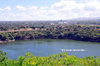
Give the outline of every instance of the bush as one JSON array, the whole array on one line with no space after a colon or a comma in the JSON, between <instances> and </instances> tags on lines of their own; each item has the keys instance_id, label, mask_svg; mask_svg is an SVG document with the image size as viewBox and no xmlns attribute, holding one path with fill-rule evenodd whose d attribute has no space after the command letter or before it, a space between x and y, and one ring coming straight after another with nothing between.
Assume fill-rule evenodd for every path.
<instances>
[{"instance_id":1,"label":"bush","mask_svg":"<svg viewBox=\"0 0 100 66\"><path fill-rule=\"evenodd\" d=\"M56 55L52 55L45 57L40 57L34 56L28 52L29 53L25 53L25 56L18 56L20 57L16 60L7 59L9 58L4 55L8 54L5 52L0 51L0 66L100 66L100 58L99 58L96 56L94 56L94 59L92 56L88 56L81 59L82 58L77 58L73 55L74 56L68 56L67 53L63 53Z\"/></svg>"}]
</instances>

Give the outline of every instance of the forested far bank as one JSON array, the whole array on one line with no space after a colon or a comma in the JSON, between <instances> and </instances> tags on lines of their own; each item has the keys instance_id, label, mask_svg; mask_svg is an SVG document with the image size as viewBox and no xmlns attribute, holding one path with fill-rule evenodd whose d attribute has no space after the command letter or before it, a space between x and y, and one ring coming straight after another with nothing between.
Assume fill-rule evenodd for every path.
<instances>
[{"instance_id":1,"label":"forested far bank","mask_svg":"<svg viewBox=\"0 0 100 66\"><path fill-rule=\"evenodd\" d=\"M34 30L34 29L31 31L25 31L21 30L23 31L8 32L4 32L0 33L0 40L2 41L17 40L33 39L71 39L83 41L99 42L100 42L100 26L90 26L76 25L71 25L63 26L59 25L61 26L50 26L47 28L44 27L40 29L37 27L35 28L38 30Z\"/></svg>"}]
</instances>

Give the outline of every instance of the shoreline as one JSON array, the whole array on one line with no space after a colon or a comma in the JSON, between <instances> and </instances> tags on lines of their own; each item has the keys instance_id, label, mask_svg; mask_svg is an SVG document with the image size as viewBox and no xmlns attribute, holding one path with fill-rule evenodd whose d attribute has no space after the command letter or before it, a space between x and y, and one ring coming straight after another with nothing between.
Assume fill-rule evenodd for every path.
<instances>
[{"instance_id":1,"label":"shoreline","mask_svg":"<svg viewBox=\"0 0 100 66\"><path fill-rule=\"evenodd\" d=\"M8 40L6 41L0 41L0 45L1 44L9 42L16 41L14 40Z\"/></svg>"},{"instance_id":2,"label":"shoreline","mask_svg":"<svg viewBox=\"0 0 100 66\"><path fill-rule=\"evenodd\" d=\"M2 41L0 41L0 44L11 42L15 41L26 40L32 40L30 39L26 39L14 40L16 39L12 40ZM85 42L83 41L88 42L96 42L100 43L100 41L94 41L82 40L73 39L67 38L62 38L65 39L78 41L82 41ZM33 38L36 39L59 39L57 38Z\"/></svg>"}]
</instances>

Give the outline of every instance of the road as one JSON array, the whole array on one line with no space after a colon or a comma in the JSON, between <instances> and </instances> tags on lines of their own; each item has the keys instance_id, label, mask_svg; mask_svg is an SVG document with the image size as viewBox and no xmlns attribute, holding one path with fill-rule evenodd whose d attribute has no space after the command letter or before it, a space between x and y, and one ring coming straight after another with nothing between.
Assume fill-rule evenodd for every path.
<instances>
[{"instance_id":1,"label":"road","mask_svg":"<svg viewBox=\"0 0 100 66\"><path fill-rule=\"evenodd\" d=\"M0 33L9 32L13 32L24 31L35 31L33 30L11 30L7 31L0 31Z\"/></svg>"}]
</instances>

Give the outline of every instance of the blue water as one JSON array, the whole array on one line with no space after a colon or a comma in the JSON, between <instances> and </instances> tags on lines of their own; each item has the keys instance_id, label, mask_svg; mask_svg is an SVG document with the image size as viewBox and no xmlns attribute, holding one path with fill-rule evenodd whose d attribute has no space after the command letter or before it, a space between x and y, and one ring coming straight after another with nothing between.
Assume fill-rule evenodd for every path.
<instances>
[{"instance_id":1,"label":"blue water","mask_svg":"<svg viewBox=\"0 0 100 66\"><path fill-rule=\"evenodd\" d=\"M68 52L68 55L74 55L79 58L83 58L83 56L89 56L89 55L93 56L95 55L100 56L100 50L99 52L100 48L100 43L92 42L75 41L75 40L60 39L37 39L33 40L29 40L17 41L8 43L1 45L0 46L0 50L4 51L2 52L7 52L7 56L12 59L17 59L20 55L24 56L25 54L25 52L29 52L36 56L48 56L54 54L58 54L64 52ZM77 49L83 49L86 51L63 51L60 49L72 49L70 50Z\"/></svg>"}]
</instances>

